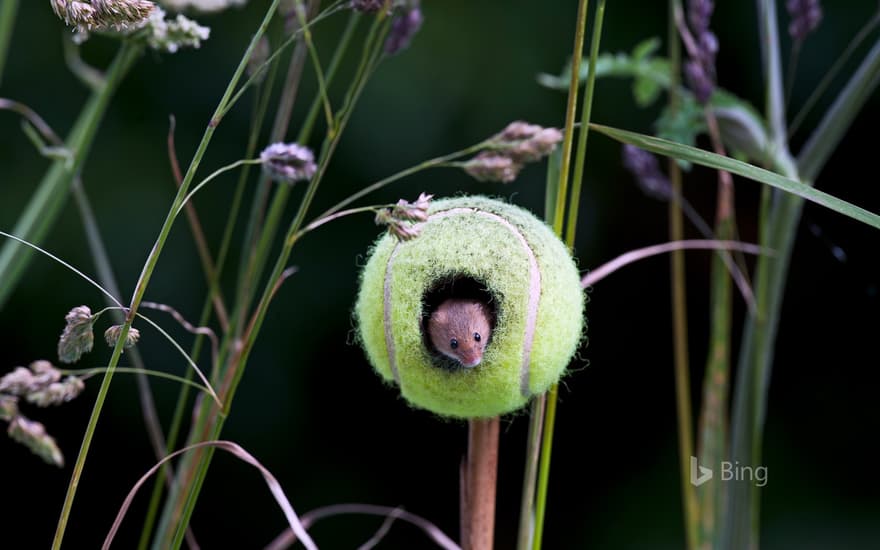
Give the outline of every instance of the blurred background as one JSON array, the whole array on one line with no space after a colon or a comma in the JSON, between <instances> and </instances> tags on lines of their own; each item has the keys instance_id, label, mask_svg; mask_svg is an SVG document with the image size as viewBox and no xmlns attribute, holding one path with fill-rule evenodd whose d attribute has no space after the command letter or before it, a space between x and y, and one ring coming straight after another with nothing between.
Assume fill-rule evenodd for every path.
<instances>
[{"instance_id":1,"label":"blurred background","mask_svg":"<svg viewBox=\"0 0 880 550\"><path fill-rule=\"evenodd\" d=\"M359 502L401 507L430 519L455 539L458 531L458 468L466 443L466 425L412 409L375 375L352 338L351 310L364 253L380 231L367 214L332 223L300 242L290 261L300 269L277 293L223 433L253 454L277 476L299 513L334 503ZM804 211L787 287L769 400L764 463L770 472L761 507L764 548L875 548L880 538L880 484L872 463L880 426L877 338L880 330L878 232L808 203ZM669 261L661 256L626 268L594 286L588 303L589 341L561 386L545 536L545 548L683 548L670 321ZM314 214L364 186L420 161L471 145L518 119L549 126L563 126L565 95L536 85L538 72L559 73L571 52L576 1L423 2L424 25L408 50L384 62L364 92L313 206ZM169 115L177 117L177 153L185 167L267 3L252 1L245 8L196 20L211 27L211 38L198 50L144 55L115 96L82 172L126 302L175 193L165 146ZM3 436L0 440L0 462L4 471L0 521L8 547L46 547L51 540L71 470L100 381L95 377L80 398L58 409L25 409L55 436L69 463L59 471ZM83 476L66 539L71 548L98 547L129 488L153 463L131 375L116 375ZM592 135L575 253L584 272L629 250L667 241L666 205L644 196L621 167L619 146L602 136ZM0 96L28 103L63 137L89 94L67 69L62 58L63 25L44 2L21 2ZM0 311L0 373L41 358L57 360L55 348L68 309L81 304L103 308L102 297L90 286L46 257L36 257L12 299ZM261 548L286 526L258 473L227 455L217 453L191 524L203 548ZM720 2L711 23L720 41L719 84L762 108L761 74L754 2ZM873 164L880 102L873 98L817 181L817 187L875 212L880 211L880 189ZM413 200L422 190L442 197L461 192L500 196L542 215L544 166L529 166L512 185L477 183L459 170L430 171L396 183L360 204ZM856 0L826 7L825 19L802 51L792 104L798 108L878 4ZM9 232L48 165L21 133L17 116L0 111L0 229ZM191 320L197 319L205 294L204 279L187 224L178 220L145 298L174 306ZM502 422L496 548L514 547L528 417L514 414ZM646 37L666 36L666 2L619 0L608 3L602 51L628 51ZM687 269L692 394L697 408L707 349L709 252L688 252ZM628 80L602 80L596 85L595 121L648 133L659 111L635 109ZM224 119L202 163L201 176L244 155L252 94ZM44 246L89 274L96 273L72 199ZM382 522L380 518L347 516L320 521L311 532L323 548L352 548L367 540ZM215 252L225 225L235 176L212 183L195 202ZM157 332L142 326L141 351L149 368L183 374L185 365ZM714 215L715 174L697 168L686 177L686 195L708 220ZM737 209L742 240L755 242L758 183L737 181ZM417 529L401 522L394 526L380 548L427 548L431 545ZM119 548L134 547L148 499L146 492L138 496L116 543ZM346 19L338 14L313 31L321 59L328 60ZM178 391L176 383L152 380L160 416L167 427ZM97 36L83 47L88 62L104 67L117 43ZM309 66L289 135L294 136L316 86ZM105 365L111 353L100 340L78 367ZM169 318L153 313L187 348L191 338ZM804 126L808 131L833 98L833 88ZM331 90L338 103L347 79L339 77ZM828 242L846 251L846 262L835 259ZM809 134L804 130L794 138L795 151ZM302 194L295 189L289 216ZM780 2L780 25L788 25ZM228 265L237 266L237 246Z\"/></svg>"}]
</instances>

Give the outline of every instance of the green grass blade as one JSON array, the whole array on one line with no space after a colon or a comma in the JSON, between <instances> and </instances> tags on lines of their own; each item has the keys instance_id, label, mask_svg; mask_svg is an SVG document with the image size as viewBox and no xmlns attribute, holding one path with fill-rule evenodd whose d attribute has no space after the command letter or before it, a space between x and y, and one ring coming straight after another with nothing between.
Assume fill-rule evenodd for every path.
<instances>
[{"instance_id":1,"label":"green grass blade","mask_svg":"<svg viewBox=\"0 0 880 550\"><path fill-rule=\"evenodd\" d=\"M836 197L818 190L808 185L753 165L697 148L642 134L596 124L591 124L592 129L620 142L634 145L657 154L691 162L706 167L729 172L776 188L791 194L796 195L853 219L874 227L880 229L880 216Z\"/></svg>"},{"instance_id":2,"label":"green grass blade","mask_svg":"<svg viewBox=\"0 0 880 550\"><path fill-rule=\"evenodd\" d=\"M811 180L815 178L852 124L869 98L871 98L880 80L880 40L879 38L822 119L797 157L799 172L804 179Z\"/></svg>"},{"instance_id":3,"label":"green grass blade","mask_svg":"<svg viewBox=\"0 0 880 550\"><path fill-rule=\"evenodd\" d=\"M727 426L727 399L730 375L731 337L732 280L721 255L717 254L713 257L711 276L711 330L708 355L703 383L702 402L699 424L699 464L714 468L726 458ZM716 543L723 514L725 483L715 482L702 485L696 489L698 504L698 540L695 548L717 548ZM732 234L732 225L729 220L718 224L716 231L719 239L730 238Z\"/></svg>"},{"instance_id":4,"label":"green grass blade","mask_svg":"<svg viewBox=\"0 0 880 550\"><path fill-rule=\"evenodd\" d=\"M16 12L18 7L18 0L4 0L0 8L0 83L2 83L2 77L9 46L13 32Z\"/></svg>"},{"instance_id":5,"label":"green grass blade","mask_svg":"<svg viewBox=\"0 0 880 550\"><path fill-rule=\"evenodd\" d=\"M94 92L79 116L66 142L66 148L74 153L72 161L64 160L55 161L38 186L11 233L18 237L35 245L40 245L52 227L66 201L71 183L85 161L100 122L119 83L142 51L143 45L125 42L108 70L106 84L101 90ZM14 289L33 255L32 249L21 247L13 242L6 242L0 250L0 308Z\"/></svg>"}]
</instances>

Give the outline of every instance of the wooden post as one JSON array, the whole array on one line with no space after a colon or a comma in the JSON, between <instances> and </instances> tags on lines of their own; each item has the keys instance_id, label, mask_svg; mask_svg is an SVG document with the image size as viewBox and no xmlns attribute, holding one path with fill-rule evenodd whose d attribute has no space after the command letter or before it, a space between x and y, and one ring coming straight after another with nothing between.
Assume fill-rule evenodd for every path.
<instances>
[{"instance_id":1,"label":"wooden post","mask_svg":"<svg viewBox=\"0 0 880 550\"><path fill-rule=\"evenodd\" d=\"M463 550L493 550L499 431L499 417L486 419L473 419L469 421L468 453L461 470L461 534Z\"/></svg>"}]
</instances>

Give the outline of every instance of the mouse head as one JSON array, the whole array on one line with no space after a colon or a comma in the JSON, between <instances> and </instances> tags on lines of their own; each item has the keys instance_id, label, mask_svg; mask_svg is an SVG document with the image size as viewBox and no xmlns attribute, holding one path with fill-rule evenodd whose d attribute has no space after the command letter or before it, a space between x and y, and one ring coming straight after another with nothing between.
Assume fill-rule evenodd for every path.
<instances>
[{"instance_id":1,"label":"mouse head","mask_svg":"<svg viewBox=\"0 0 880 550\"><path fill-rule=\"evenodd\" d=\"M479 300L451 298L441 303L431 315L427 324L428 334L433 345L436 350L467 368L476 367L482 360L483 352L491 336L491 312L487 306Z\"/></svg>"}]
</instances>

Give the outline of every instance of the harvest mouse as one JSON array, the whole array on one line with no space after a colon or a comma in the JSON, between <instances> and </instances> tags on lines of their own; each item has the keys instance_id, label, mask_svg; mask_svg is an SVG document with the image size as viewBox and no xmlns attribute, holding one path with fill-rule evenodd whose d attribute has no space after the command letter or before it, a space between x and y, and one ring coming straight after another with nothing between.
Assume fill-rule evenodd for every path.
<instances>
[{"instance_id":1,"label":"harvest mouse","mask_svg":"<svg viewBox=\"0 0 880 550\"><path fill-rule=\"evenodd\" d=\"M482 360L484 349L491 336L491 311L482 301L470 299L450 298L441 303L427 320L427 331L431 342L437 351L461 364L463 367L470 368L477 366Z\"/></svg>"}]
</instances>

